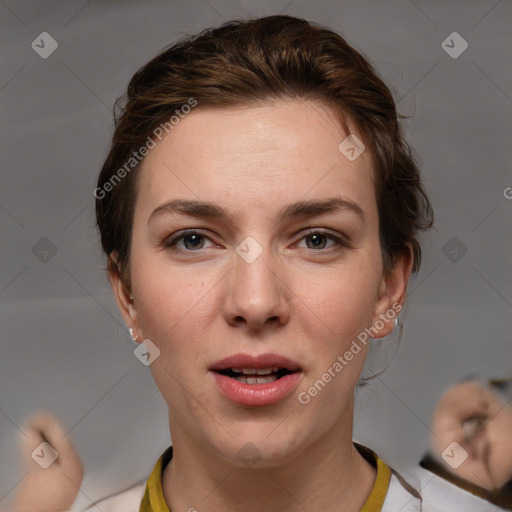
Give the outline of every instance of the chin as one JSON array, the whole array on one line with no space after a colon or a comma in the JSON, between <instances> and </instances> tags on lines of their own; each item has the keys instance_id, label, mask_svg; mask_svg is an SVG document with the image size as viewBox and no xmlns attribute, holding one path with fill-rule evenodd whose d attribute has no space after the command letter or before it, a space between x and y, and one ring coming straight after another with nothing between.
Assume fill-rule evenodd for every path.
<instances>
[{"instance_id":1,"label":"chin","mask_svg":"<svg viewBox=\"0 0 512 512\"><path fill-rule=\"evenodd\" d=\"M268 435L269 429L251 435L246 432L240 436L234 436L228 440L229 446L219 447L218 449L229 464L239 467L256 468L270 468L280 466L292 460L301 449L297 445L297 437L291 436L287 439L283 436L277 436L272 439Z\"/></svg>"}]
</instances>

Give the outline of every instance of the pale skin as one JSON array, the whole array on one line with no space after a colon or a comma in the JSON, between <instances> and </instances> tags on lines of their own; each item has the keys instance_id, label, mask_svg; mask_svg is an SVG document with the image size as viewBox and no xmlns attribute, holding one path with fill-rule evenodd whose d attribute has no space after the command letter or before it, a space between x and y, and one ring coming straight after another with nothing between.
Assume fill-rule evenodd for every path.
<instances>
[{"instance_id":1,"label":"pale skin","mask_svg":"<svg viewBox=\"0 0 512 512\"><path fill-rule=\"evenodd\" d=\"M58 420L50 413L46 411L39 411L28 417L22 426L21 441L19 445L20 453L23 464L23 477L13 492L14 496L5 503L0 503L0 511L5 512L64 512L69 510L74 502L79 491L83 476L83 468L71 440ZM48 467L44 468L37 464L31 455L35 449L37 454L41 453L40 449L41 443L48 443L58 454L57 459Z\"/></svg>"},{"instance_id":2,"label":"pale skin","mask_svg":"<svg viewBox=\"0 0 512 512\"><path fill-rule=\"evenodd\" d=\"M337 148L346 135L331 110L321 105L292 100L235 109L195 109L145 157L139 178L133 224L130 273L131 283L124 283L114 269L109 275L119 308L128 326L134 329L139 341L150 339L160 350L160 355L150 366L155 381L169 407L169 425L175 453L163 476L164 496L171 510L254 512L266 511L359 512L375 481L375 469L361 457L352 444L354 391L367 351L367 346L307 405L299 404L297 394L308 389L348 348L355 338L395 304L403 304L413 259L408 248L397 258L392 272L384 274L379 239L379 224L371 160L368 150L351 163ZM303 373L297 391L276 405L256 408L235 405L219 393L208 368L213 362L239 352L255 355L273 351L299 362ZM225 220L170 213L150 215L159 206L176 198L214 203L228 212ZM280 220L278 211L290 203L327 199L338 196L357 208L347 207L319 215ZM263 247L263 253L250 265L236 253L237 246L250 235ZM249 468L236 455L249 442L256 446L262 458ZM310 242L309 227L348 240L348 248L320 235L319 249ZM188 237L167 248L162 245L172 235L187 229L198 231L193 241ZM376 337L388 336L395 325L389 320Z\"/></svg>"},{"instance_id":3,"label":"pale skin","mask_svg":"<svg viewBox=\"0 0 512 512\"><path fill-rule=\"evenodd\" d=\"M474 484L489 490L499 489L512 478L512 406L505 404L501 398L489 388L475 380L461 383L451 388L442 396L437 405L433 416L432 427L433 432L432 441L434 452L441 461L441 453L454 441L458 442L468 454L467 459L455 469L446 466L449 471Z\"/></svg>"}]
</instances>

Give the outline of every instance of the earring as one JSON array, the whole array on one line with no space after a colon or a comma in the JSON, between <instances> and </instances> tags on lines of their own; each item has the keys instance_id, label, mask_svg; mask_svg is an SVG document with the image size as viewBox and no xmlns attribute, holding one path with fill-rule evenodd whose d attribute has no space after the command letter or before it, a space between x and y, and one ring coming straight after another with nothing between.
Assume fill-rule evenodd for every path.
<instances>
[{"instance_id":1,"label":"earring","mask_svg":"<svg viewBox=\"0 0 512 512\"><path fill-rule=\"evenodd\" d=\"M129 328L129 331L130 335L133 340L133 341L137 341L138 337L138 336L134 329L133 328Z\"/></svg>"}]
</instances>

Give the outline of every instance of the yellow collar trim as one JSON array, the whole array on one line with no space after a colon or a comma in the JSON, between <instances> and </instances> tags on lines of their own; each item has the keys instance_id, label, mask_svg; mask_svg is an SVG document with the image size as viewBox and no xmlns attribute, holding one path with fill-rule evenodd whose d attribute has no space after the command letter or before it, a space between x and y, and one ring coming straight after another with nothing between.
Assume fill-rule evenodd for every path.
<instances>
[{"instance_id":1,"label":"yellow collar trim","mask_svg":"<svg viewBox=\"0 0 512 512\"><path fill-rule=\"evenodd\" d=\"M140 505L139 512L171 512L164 498L162 484L162 479L163 471L172 458L172 452L173 448L172 445L165 450L156 463L150 476L147 482L146 489Z\"/></svg>"},{"instance_id":2,"label":"yellow collar trim","mask_svg":"<svg viewBox=\"0 0 512 512\"><path fill-rule=\"evenodd\" d=\"M378 512L382 511L383 506L388 490L391 478L391 470L388 465L373 452L371 452L377 465L377 472L376 479L371 491L360 512Z\"/></svg>"},{"instance_id":3,"label":"yellow collar trim","mask_svg":"<svg viewBox=\"0 0 512 512\"><path fill-rule=\"evenodd\" d=\"M139 510L139 512L171 512L164 498L162 486L162 479L163 471L172 458L172 445L159 457L148 480L145 491ZM381 512L388 490L391 477L391 469L371 450L361 445L356 444L356 447L368 461L369 457L373 458L373 462L377 467L377 473L375 482L370 494L364 504L360 512Z\"/></svg>"}]
</instances>

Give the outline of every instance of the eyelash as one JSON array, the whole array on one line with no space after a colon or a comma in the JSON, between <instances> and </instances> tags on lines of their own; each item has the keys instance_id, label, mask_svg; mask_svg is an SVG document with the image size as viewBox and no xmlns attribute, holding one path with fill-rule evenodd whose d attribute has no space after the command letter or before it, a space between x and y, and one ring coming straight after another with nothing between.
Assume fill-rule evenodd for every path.
<instances>
[{"instance_id":1,"label":"eyelash","mask_svg":"<svg viewBox=\"0 0 512 512\"><path fill-rule=\"evenodd\" d=\"M334 247L329 249L309 249L314 252L330 252L330 250L336 250L342 248L340 247L350 248L351 246L348 240L341 237L338 237L328 232L316 229L313 229L302 236L299 240L310 237L314 235L322 235L335 242L338 247ZM198 252L202 249L193 250L183 249L176 249L175 246L180 241L191 235L199 235L211 241L209 237L196 230L183 231L181 234L166 239L161 245L165 248L180 252L184 252L191 253Z\"/></svg>"}]
</instances>

